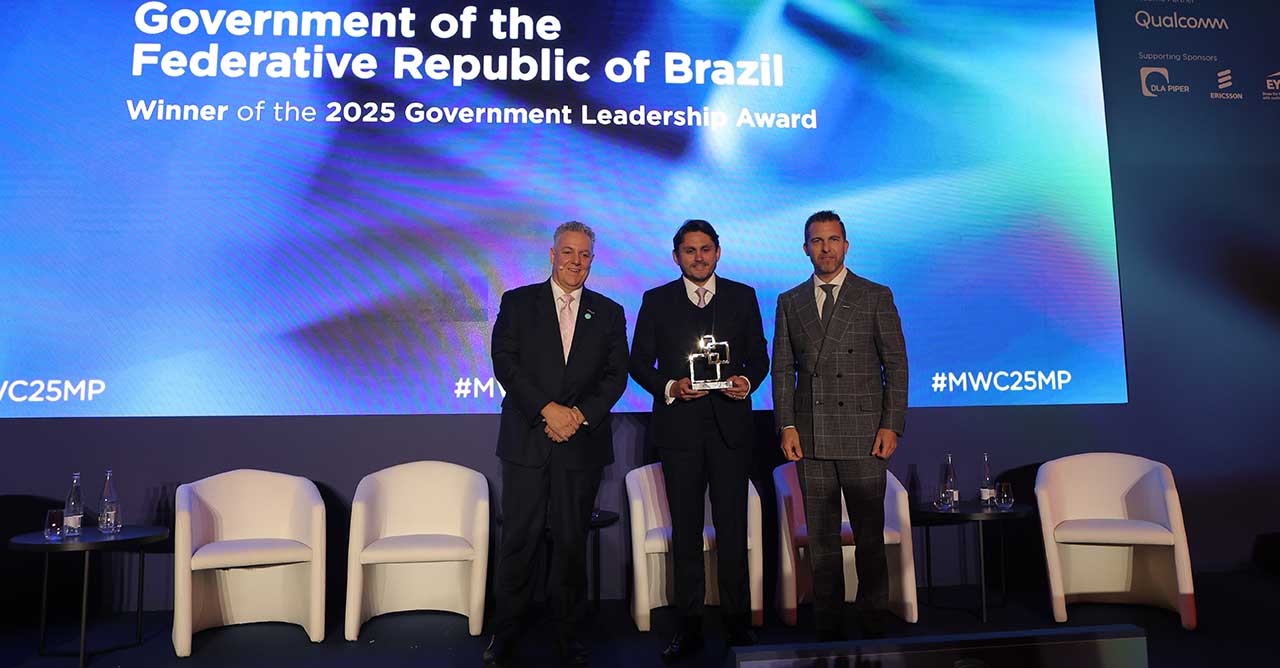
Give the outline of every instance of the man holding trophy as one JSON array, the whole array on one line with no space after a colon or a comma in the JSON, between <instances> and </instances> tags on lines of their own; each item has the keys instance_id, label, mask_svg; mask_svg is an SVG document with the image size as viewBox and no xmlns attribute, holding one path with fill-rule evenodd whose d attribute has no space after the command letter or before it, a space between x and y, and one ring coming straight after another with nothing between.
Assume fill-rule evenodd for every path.
<instances>
[{"instance_id":1,"label":"man holding trophy","mask_svg":"<svg viewBox=\"0 0 1280 668\"><path fill-rule=\"evenodd\" d=\"M676 606L683 618L661 657L669 662L693 655L703 647L702 617L705 594L702 533L705 495L709 486L716 536L721 611L729 645L754 644L748 585L746 532L748 474L754 440L750 393L762 383L770 366L755 289L714 274L721 253L718 234L706 220L688 220L674 234L672 256L683 276L646 292L638 315L630 360L630 375L655 397L649 435L662 462L668 502L671 514Z\"/></svg>"}]
</instances>

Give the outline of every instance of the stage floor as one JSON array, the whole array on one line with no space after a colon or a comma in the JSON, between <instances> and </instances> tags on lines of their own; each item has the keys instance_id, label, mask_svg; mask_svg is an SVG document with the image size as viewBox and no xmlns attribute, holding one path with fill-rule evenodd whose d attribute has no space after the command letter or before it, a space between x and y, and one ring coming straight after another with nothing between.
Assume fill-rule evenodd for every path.
<instances>
[{"instance_id":1,"label":"stage floor","mask_svg":"<svg viewBox=\"0 0 1280 668\"><path fill-rule=\"evenodd\" d=\"M312 645L300 627L276 623L243 625L203 631L195 636L191 658L175 658L170 639L171 614L157 611L145 615L144 645L93 657L88 665L106 668L156 667L271 666L276 668L439 667L478 666L488 636L469 637L465 618L447 613L402 613L378 617L365 625L357 642L344 641L340 616L330 616L325 642ZM1274 665L1276 649L1276 621L1280 616L1280 577L1254 572L1198 575L1196 580L1200 628L1192 633L1182 629L1175 612L1135 606L1079 604L1068 608L1070 626L1134 624L1147 632L1150 668ZM896 620L889 628L890 635L911 636L1054 628L1046 594L1013 593L1007 607L991 607L989 623L980 623L974 610L962 607L976 605L973 588L939 588L932 607L922 603L920 623L912 625ZM636 632L624 601L606 601L582 638L591 648L594 667L636 668L662 665L658 658L674 619L668 609L654 611L654 632ZM36 627L0 626L0 666L31 668L65 668L77 665L74 658L36 656ZM89 649L131 640L134 616L123 614L90 620ZM517 666L556 666L549 643L550 628L533 628L519 649ZM784 627L766 610L767 625L759 631L762 644L810 642L806 605L798 627ZM700 659L678 665L721 667L724 649L715 618L708 617L708 643ZM61 620L50 631L51 650L76 650L78 625Z\"/></svg>"}]
</instances>

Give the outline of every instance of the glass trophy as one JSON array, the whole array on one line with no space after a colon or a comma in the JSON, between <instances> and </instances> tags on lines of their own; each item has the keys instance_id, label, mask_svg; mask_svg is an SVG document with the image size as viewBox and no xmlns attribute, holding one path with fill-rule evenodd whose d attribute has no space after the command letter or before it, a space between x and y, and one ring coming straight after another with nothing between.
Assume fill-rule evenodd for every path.
<instances>
[{"instance_id":1,"label":"glass trophy","mask_svg":"<svg viewBox=\"0 0 1280 668\"><path fill-rule=\"evenodd\" d=\"M732 387L732 381L722 377L722 367L730 363L729 343L722 341L717 341L714 335L703 335L695 344L695 351L689 355L689 370L692 389L696 391L718 390Z\"/></svg>"}]
</instances>

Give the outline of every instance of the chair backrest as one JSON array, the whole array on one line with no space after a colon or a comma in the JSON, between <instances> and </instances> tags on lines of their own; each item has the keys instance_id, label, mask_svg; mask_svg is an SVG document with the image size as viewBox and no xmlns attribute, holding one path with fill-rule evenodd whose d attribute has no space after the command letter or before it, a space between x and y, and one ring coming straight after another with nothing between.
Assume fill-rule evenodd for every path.
<instances>
[{"instance_id":1,"label":"chair backrest","mask_svg":"<svg viewBox=\"0 0 1280 668\"><path fill-rule=\"evenodd\" d=\"M665 482L662 471L661 463L654 463L634 469L626 474L625 481L629 496L633 490L644 499L644 527L646 531L659 527L671 527L670 511L665 490Z\"/></svg>"},{"instance_id":2,"label":"chair backrest","mask_svg":"<svg viewBox=\"0 0 1280 668\"><path fill-rule=\"evenodd\" d=\"M357 498L362 496L361 490L366 489L374 498L374 516L370 520L377 523L378 535L434 534L455 535L467 535L470 529L462 524L471 521L471 515L462 511L467 503L473 505L478 499L488 499L488 483L482 474L464 466L442 461L418 461L392 466L370 474L361 480L357 489Z\"/></svg>"},{"instance_id":3,"label":"chair backrest","mask_svg":"<svg viewBox=\"0 0 1280 668\"><path fill-rule=\"evenodd\" d=\"M198 480L187 485L198 504L192 508L193 514L201 513L192 520L199 523L209 540L231 540L255 538L277 538L290 536L293 532L289 530L293 511L303 498L308 498L315 484L306 478L280 473L250 469L237 469Z\"/></svg>"},{"instance_id":4,"label":"chair backrest","mask_svg":"<svg viewBox=\"0 0 1280 668\"><path fill-rule=\"evenodd\" d=\"M789 489L793 491L789 500L790 507L796 526L807 523L804 507L803 496L798 480L798 472L795 462L787 462L776 468L775 475ZM887 476L886 483L886 505L891 495L904 488L894 474L886 469ZM849 522L849 518L846 504L842 493L841 498L841 516L843 522ZM886 512L886 523L892 523L893 518Z\"/></svg>"},{"instance_id":5,"label":"chair backrest","mask_svg":"<svg viewBox=\"0 0 1280 668\"><path fill-rule=\"evenodd\" d=\"M1165 479L1172 480L1167 466L1159 462L1133 455L1118 453L1085 453L1052 460L1041 465L1037 473L1035 488L1037 495L1044 491L1050 495L1054 516L1058 520L1077 518L1108 519L1122 519L1163 515L1165 503L1163 493Z\"/></svg>"}]
</instances>

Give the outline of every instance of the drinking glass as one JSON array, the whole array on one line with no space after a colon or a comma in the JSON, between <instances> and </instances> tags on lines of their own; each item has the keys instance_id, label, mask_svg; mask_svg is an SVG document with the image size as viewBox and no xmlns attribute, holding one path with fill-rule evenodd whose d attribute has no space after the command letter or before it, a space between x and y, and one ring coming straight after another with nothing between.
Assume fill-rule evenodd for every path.
<instances>
[{"instance_id":1,"label":"drinking glass","mask_svg":"<svg viewBox=\"0 0 1280 668\"><path fill-rule=\"evenodd\" d=\"M63 521L63 509L46 510L45 520L43 530L45 540L50 541L55 541L60 540L62 531Z\"/></svg>"},{"instance_id":2,"label":"drinking glass","mask_svg":"<svg viewBox=\"0 0 1280 668\"><path fill-rule=\"evenodd\" d=\"M948 511L952 509L953 505L954 491L942 483L939 487L933 503L934 508L940 511Z\"/></svg>"},{"instance_id":3,"label":"drinking glass","mask_svg":"<svg viewBox=\"0 0 1280 668\"><path fill-rule=\"evenodd\" d=\"M1009 510L1014 505L1014 498L1012 494L1012 490L1011 483L1007 482L1002 482L997 484L996 500L996 504L999 509L1003 511Z\"/></svg>"},{"instance_id":4,"label":"drinking glass","mask_svg":"<svg viewBox=\"0 0 1280 668\"><path fill-rule=\"evenodd\" d=\"M120 519L120 510L118 502L102 502L102 508L99 517L99 528L102 533L107 534L114 534L119 533L122 527L122 523Z\"/></svg>"}]
</instances>

